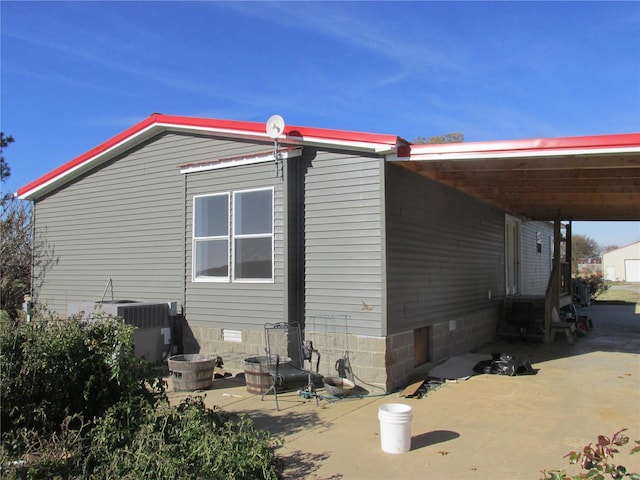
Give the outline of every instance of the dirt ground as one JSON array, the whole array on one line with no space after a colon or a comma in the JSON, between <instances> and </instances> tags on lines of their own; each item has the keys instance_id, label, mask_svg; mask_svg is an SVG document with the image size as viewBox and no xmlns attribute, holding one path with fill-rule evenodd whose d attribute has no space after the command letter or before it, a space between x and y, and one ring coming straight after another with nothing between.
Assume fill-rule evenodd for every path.
<instances>
[{"instance_id":1,"label":"dirt ground","mask_svg":"<svg viewBox=\"0 0 640 480\"><path fill-rule=\"evenodd\" d=\"M564 455L596 440L599 434L611 435L623 427L632 441L613 461L640 473L640 454L632 456L628 454L634 439L640 440L640 311L635 304L593 304L578 311L593 318L594 328L570 346L560 334L553 345L497 342L482 349L483 353L508 353L521 360L529 360L537 374L510 377L497 375L476 375L465 381L447 382L419 399L400 398L397 393L383 394L372 390L369 396L336 400L322 398L317 406L315 400L302 398L294 392L280 396L281 411L276 411L274 399L248 394L240 374L214 381L213 389L206 391L206 402L229 411L249 414L254 422L285 442L278 452L287 462L286 478L322 480L351 479L409 479L426 478L451 480L484 479L500 480L540 479L543 469L564 469L573 474L579 472L578 466L570 466ZM378 408L385 403L402 403L412 406L411 451L392 455L381 450ZM187 394L176 392L170 395L175 402Z\"/></svg>"}]
</instances>

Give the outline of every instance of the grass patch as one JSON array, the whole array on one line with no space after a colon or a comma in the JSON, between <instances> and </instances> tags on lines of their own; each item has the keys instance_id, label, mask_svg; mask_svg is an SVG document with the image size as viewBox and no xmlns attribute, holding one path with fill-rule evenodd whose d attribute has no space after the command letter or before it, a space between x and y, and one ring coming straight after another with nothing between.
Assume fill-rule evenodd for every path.
<instances>
[{"instance_id":1,"label":"grass patch","mask_svg":"<svg viewBox=\"0 0 640 480\"><path fill-rule=\"evenodd\" d=\"M625 303L640 304L640 287L636 284L626 284L610 283L605 291L599 293L594 299L596 302L619 303Z\"/></svg>"}]
</instances>

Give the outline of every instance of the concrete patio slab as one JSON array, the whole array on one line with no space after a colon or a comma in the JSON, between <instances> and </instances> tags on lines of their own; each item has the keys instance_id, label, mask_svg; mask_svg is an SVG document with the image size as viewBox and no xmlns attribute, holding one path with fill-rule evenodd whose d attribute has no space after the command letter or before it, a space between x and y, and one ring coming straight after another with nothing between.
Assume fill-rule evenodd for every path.
<instances>
[{"instance_id":1,"label":"concrete patio slab","mask_svg":"<svg viewBox=\"0 0 640 480\"><path fill-rule=\"evenodd\" d=\"M640 455L628 455L633 440L640 439L640 313L635 305L593 305L579 311L592 317L595 327L572 346L559 336L553 345L514 343L494 343L477 353L508 353L520 360L529 360L538 374L510 377L495 375L476 375L465 381L447 382L418 399L402 398L396 393L387 394L366 385L370 395L343 399L321 399L318 407L315 400L302 398L295 391L279 395L281 411L277 411L272 396L262 397L247 392L241 372L231 372L231 377L216 379L210 391L192 393L170 392L171 401L176 402L189 395L205 395L205 402L231 412L248 414L258 426L285 440L277 452L286 461L285 479L409 479L422 478L445 479L539 479L543 469L563 469L575 475L580 469L569 465L564 455L596 440L599 434L611 435L623 427L632 441L613 460L631 471L640 472ZM381 450L378 408L385 403L402 403L412 406L411 451L392 455Z\"/></svg>"}]
</instances>

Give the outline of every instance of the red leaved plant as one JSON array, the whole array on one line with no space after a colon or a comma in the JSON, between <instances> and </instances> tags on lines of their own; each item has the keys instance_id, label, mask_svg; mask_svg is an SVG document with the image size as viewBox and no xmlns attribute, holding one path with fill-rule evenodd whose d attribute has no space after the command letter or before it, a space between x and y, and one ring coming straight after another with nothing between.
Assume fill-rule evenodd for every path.
<instances>
[{"instance_id":1,"label":"red leaved plant","mask_svg":"<svg viewBox=\"0 0 640 480\"><path fill-rule=\"evenodd\" d=\"M567 476L566 472L557 470L549 471L543 470L543 480L606 480L605 474L615 480L619 480L627 477L633 480L640 480L640 473L629 473L625 467L621 465L616 465L611 462L616 454L620 452L618 448L625 445L629 442L629 438L622 433L628 429L624 428L615 433L611 438L604 435L599 435L596 444L589 443L580 452L573 451L568 453L565 458L569 457L569 463L573 465L578 463L587 471L571 477ZM629 452L633 454L640 451L640 441L636 440L636 446Z\"/></svg>"}]
</instances>

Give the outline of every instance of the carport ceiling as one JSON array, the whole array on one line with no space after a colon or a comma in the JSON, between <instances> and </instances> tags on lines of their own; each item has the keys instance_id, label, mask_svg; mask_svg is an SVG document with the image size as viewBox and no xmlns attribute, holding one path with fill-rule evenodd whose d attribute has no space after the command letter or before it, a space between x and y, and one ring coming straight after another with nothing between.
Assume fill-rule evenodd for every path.
<instances>
[{"instance_id":1,"label":"carport ceiling","mask_svg":"<svg viewBox=\"0 0 640 480\"><path fill-rule=\"evenodd\" d=\"M438 145L411 145L411 156L392 162L398 165L485 201L512 214L534 220L554 220L560 215L561 220L640 220L640 133L584 137L579 137Z\"/></svg>"}]
</instances>

